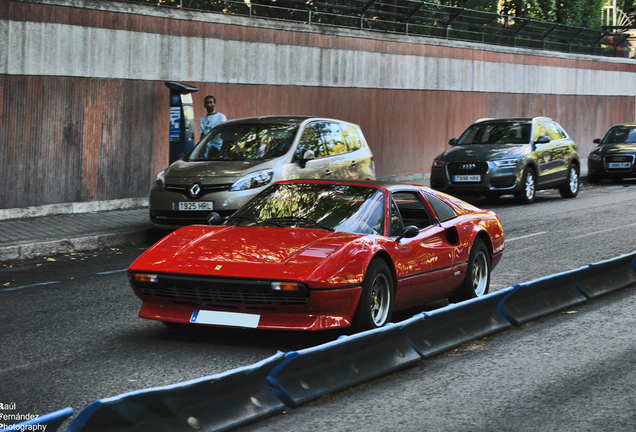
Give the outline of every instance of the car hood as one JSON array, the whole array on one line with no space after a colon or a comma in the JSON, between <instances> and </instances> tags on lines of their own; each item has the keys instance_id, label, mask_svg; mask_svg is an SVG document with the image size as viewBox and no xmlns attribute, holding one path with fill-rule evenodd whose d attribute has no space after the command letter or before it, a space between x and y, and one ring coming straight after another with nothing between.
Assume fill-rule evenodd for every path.
<instances>
[{"instance_id":1,"label":"car hood","mask_svg":"<svg viewBox=\"0 0 636 432\"><path fill-rule=\"evenodd\" d=\"M457 145L450 148L443 152L438 159L441 159L447 162L462 161L476 161L497 160L505 158L510 153L522 148L527 145L519 144L471 144L469 145Z\"/></svg>"},{"instance_id":2,"label":"car hood","mask_svg":"<svg viewBox=\"0 0 636 432\"><path fill-rule=\"evenodd\" d=\"M619 153L626 154L636 154L636 143L632 143L628 144L605 144L598 147L598 152L603 155L607 155Z\"/></svg>"},{"instance_id":3,"label":"car hood","mask_svg":"<svg viewBox=\"0 0 636 432\"><path fill-rule=\"evenodd\" d=\"M129 271L146 271L162 273L172 273L218 277L248 277L305 279L330 256L364 237L356 234L333 232L318 229L262 227L212 226L194 225L176 231L166 237L138 258L130 267Z\"/></svg>"},{"instance_id":4,"label":"car hood","mask_svg":"<svg viewBox=\"0 0 636 432\"><path fill-rule=\"evenodd\" d=\"M256 160L258 161L221 161L187 162L179 160L175 162L166 170L165 175L166 182L176 184L188 184L193 181L198 180L210 183L218 183L233 182L244 175L261 168L269 167L268 161Z\"/></svg>"}]
</instances>

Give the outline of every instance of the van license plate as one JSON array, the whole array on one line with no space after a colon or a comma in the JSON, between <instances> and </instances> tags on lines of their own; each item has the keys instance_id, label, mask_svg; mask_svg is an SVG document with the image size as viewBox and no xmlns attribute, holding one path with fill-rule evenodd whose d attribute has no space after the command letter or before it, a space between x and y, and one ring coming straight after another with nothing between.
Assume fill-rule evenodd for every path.
<instances>
[{"instance_id":1,"label":"van license plate","mask_svg":"<svg viewBox=\"0 0 636 432\"><path fill-rule=\"evenodd\" d=\"M213 210L213 202L175 202L175 210L185 211L208 210Z\"/></svg>"}]
</instances>

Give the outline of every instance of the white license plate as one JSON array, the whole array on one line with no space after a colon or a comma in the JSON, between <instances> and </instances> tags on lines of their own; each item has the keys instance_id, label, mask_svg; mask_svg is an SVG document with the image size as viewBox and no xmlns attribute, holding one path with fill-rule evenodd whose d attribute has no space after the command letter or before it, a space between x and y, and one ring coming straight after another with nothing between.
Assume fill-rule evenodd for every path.
<instances>
[{"instance_id":1,"label":"white license plate","mask_svg":"<svg viewBox=\"0 0 636 432\"><path fill-rule=\"evenodd\" d=\"M479 175L456 175L452 178L454 182L480 182L481 180L481 176Z\"/></svg>"},{"instance_id":2,"label":"white license plate","mask_svg":"<svg viewBox=\"0 0 636 432\"><path fill-rule=\"evenodd\" d=\"M260 315L243 313L227 312L200 310L195 310L192 315L190 321L192 323L215 325L220 325L242 327L253 328L257 328L260 320Z\"/></svg>"},{"instance_id":3,"label":"white license plate","mask_svg":"<svg viewBox=\"0 0 636 432\"><path fill-rule=\"evenodd\" d=\"M608 163L608 168L618 169L623 168L631 168L632 164L629 162L623 162L619 163Z\"/></svg>"},{"instance_id":4,"label":"white license plate","mask_svg":"<svg viewBox=\"0 0 636 432\"><path fill-rule=\"evenodd\" d=\"M184 210L188 211L197 210L213 210L213 202L175 202L175 210Z\"/></svg>"}]
</instances>

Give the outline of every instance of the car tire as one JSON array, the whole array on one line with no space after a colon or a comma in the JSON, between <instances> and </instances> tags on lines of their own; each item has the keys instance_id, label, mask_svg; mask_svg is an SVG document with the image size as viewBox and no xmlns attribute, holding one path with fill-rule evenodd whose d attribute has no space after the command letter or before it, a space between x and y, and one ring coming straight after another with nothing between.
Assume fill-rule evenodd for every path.
<instances>
[{"instance_id":1,"label":"car tire","mask_svg":"<svg viewBox=\"0 0 636 432\"><path fill-rule=\"evenodd\" d=\"M599 176L593 175L588 175L588 180L589 184L600 184L602 180L603 179Z\"/></svg>"},{"instance_id":2,"label":"car tire","mask_svg":"<svg viewBox=\"0 0 636 432\"><path fill-rule=\"evenodd\" d=\"M448 300L452 303L456 303L485 295L489 292L490 274L490 266L491 262L489 252L483 240L476 238L471 249L468 262L466 276L462 284L458 289Z\"/></svg>"},{"instance_id":3,"label":"car tire","mask_svg":"<svg viewBox=\"0 0 636 432\"><path fill-rule=\"evenodd\" d=\"M534 200L536 192L536 176L534 170L530 168L526 168L523 173L521 179L522 189L515 194L516 201L522 204L531 204Z\"/></svg>"},{"instance_id":4,"label":"car tire","mask_svg":"<svg viewBox=\"0 0 636 432\"><path fill-rule=\"evenodd\" d=\"M364 277L361 294L353 320L352 327L355 331L364 331L381 327L388 323L391 320L394 303L394 290L392 274L388 266L384 260L380 259L374 259L370 264Z\"/></svg>"},{"instance_id":5,"label":"car tire","mask_svg":"<svg viewBox=\"0 0 636 432\"><path fill-rule=\"evenodd\" d=\"M559 187L559 191L560 195L564 198L575 198L578 194L580 185L579 168L575 165L569 165L568 171L567 182L563 185Z\"/></svg>"}]
</instances>

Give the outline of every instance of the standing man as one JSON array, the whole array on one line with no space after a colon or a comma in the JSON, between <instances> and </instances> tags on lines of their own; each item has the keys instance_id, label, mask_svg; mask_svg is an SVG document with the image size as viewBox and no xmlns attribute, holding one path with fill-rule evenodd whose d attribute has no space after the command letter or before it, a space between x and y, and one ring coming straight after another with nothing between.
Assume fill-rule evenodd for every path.
<instances>
[{"instance_id":1,"label":"standing man","mask_svg":"<svg viewBox=\"0 0 636 432\"><path fill-rule=\"evenodd\" d=\"M215 112L215 108L216 100L214 96L209 95L204 98L204 106L207 112L207 114L201 117L200 122L200 126L199 130L201 138L214 127L219 124L227 120L225 115L219 112Z\"/></svg>"}]
</instances>

